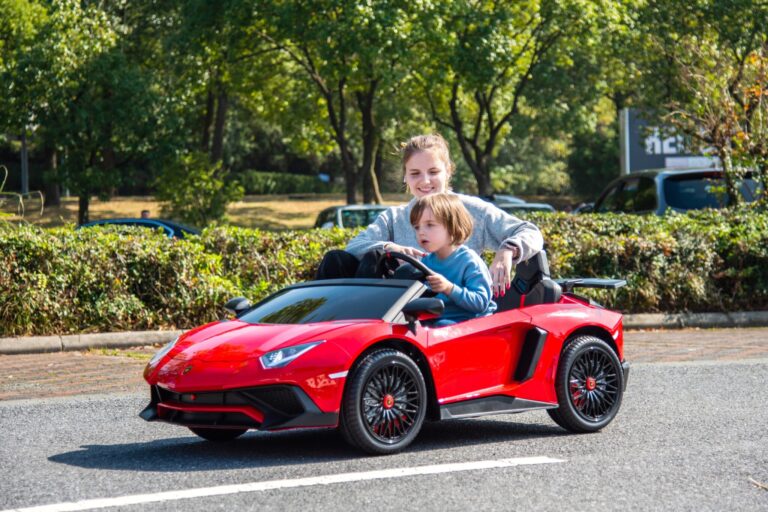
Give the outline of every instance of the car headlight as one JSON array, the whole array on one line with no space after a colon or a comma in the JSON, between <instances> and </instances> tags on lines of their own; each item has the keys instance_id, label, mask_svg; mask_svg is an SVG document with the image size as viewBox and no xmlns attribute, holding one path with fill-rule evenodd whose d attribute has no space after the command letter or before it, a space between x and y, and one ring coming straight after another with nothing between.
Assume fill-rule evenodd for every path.
<instances>
[{"instance_id":1,"label":"car headlight","mask_svg":"<svg viewBox=\"0 0 768 512\"><path fill-rule=\"evenodd\" d=\"M324 342L325 340L311 342L287 347L269 352L263 355L259 359L264 369L279 368L286 366L289 363L318 345Z\"/></svg>"},{"instance_id":2,"label":"car headlight","mask_svg":"<svg viewBox=\"0 0 768 512\"><path fill-rule=\"evenodd\" d=\"M174 340L168 343L161 348L152 358L149 363L149 365L153 365L159 362L164 356L168 354L175 345L179 339L177 336Z\"/></svg>"}]
</instances>

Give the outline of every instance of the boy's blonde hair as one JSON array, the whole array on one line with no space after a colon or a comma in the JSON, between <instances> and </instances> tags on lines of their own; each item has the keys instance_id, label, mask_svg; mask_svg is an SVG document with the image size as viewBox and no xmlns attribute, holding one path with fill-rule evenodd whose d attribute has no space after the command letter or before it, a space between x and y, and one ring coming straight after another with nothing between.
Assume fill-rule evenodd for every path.
<instances>
[{"instance_id":1,"label":"boy's blonde hair","mask_svg":"<svg viewBox=\"0 0 768 512\"><path fill-rule=\"evenodd\" d=\"M418 200L413 207L410 214L410 222L414 227L418 222L427 208L431 209L436 220L445 226L454 245L461 245L470 237L473 227L473 221L471 216L457 195L445 193L435 193L423 197Z\"/></svg>"}]
</instances>

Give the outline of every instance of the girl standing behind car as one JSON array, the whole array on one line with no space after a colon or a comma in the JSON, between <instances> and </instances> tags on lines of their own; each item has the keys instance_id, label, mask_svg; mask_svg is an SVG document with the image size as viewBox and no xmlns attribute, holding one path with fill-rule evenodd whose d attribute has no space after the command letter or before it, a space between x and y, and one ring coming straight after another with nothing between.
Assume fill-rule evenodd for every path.
<instances>
[{"instance_id":1,"label":"girl standing behind car","mask_svg":"<svg viewBox=\"0 0 768 512\"><path fill-rule=\"evenodd\" d=\"M419 198L438 193L449 193L457 196L472 217L474 228L465 245L479 254L486 249L495 251L495 257L490 266L493 296L503 296L510 285L512 265L528 259L542 249L543 241L540 231L535 225L508 214L480 198L449 192L449 183L455 167L451 159L446 141L438 134L414 136L401 146L403 181L414 198L409 203L387 209L364 231L348 242L346 251L338 250L329 251L324 257L318 269L317 279L356 277L374 277L358 273L360 262L364 257L376 259L376 251L396 251L416 257L423 256L410 223L410 213ZM365 270L370 265L362 265Z\"/></svg>"}]
</instances>

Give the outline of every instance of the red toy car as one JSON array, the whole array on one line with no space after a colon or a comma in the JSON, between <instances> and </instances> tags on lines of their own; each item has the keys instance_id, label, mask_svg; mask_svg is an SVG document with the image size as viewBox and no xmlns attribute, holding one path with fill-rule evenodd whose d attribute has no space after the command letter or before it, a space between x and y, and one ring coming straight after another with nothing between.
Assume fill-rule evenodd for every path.
<instances>
[{"instance_id":1,"label":"red toy car","mask_svg":"<svg viewBox=\"0 0 768 512\"><path fill-rule=\"evenodd\" d=\"M440 328L429 328L420 323L440 315L444 306L419 279L431 272L418 261L399 253L392 256L410 263L399 268L393 279L350 279L307 282L287 287L252 307L245 298L233 299L227 307L237 313L237 319L211 323L187 332L159 351L147 366L143 375L151 387L151 402L140 416L149 421L157 420L186 426L199 436L212 441L232 440L250 429L271 430L312 427L338 427L350 443L372 454L395 453L410 444L419 432L425 419L436 420L545 409L556 423L573 432L594 432L609 424L618 412L630 369L623 356L622 315L571 293L575 286L615 288L626 283L621 280L584 279L551 281L544 252L518 267L512 285L495 314Z\"/></svg>"}]
</instances>

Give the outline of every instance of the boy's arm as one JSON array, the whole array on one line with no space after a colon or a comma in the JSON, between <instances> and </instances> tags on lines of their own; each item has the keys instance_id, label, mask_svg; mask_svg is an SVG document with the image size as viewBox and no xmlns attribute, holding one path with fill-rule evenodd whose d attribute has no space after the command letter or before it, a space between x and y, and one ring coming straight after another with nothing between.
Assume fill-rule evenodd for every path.
<instances>
[{"instance_id":1,"label":"boy's arm","mask_svg":"<svg viewBox=\"0 0 768 512\"><path fill-rule=\"evenodd\" d=\"M459 307L473 313L482 313L487 309L491 301L491 294L490 279L480 270L467 273L469 274L465 276L465 286L460 286L454 282L453 289L447 296L452 301Z\"/></svg>"}]
</instances>

